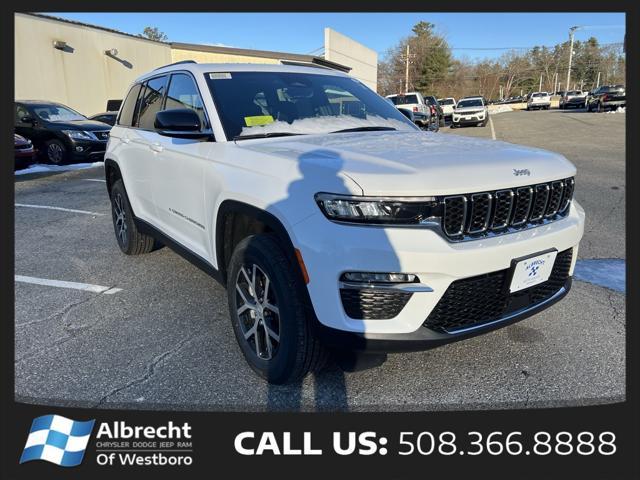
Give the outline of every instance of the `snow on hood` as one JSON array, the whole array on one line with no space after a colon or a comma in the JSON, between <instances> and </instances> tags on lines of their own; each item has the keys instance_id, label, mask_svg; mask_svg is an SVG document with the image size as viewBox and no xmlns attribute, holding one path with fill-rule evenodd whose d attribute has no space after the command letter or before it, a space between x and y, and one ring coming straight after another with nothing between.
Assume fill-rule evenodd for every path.
<instances>
[{"instance_id":1,"label":"snow on hood","mask_svg":"<svg viewBox=\"0 0 640 480\"><path fill-rule=\"evenodd\" d=\"M334 168L354 180L362 189L365 195L438 195L474 192L526 185L575 176L575 167L561 155L544 150L496 141L421 131L411 132L360 132L292 137L238 142L238 147L289 159L298 162L331 162ZM530 171L530 175L515 175L514 169Z\"/></svg>"},{"instance_id":2,"label":"snow on hood","mask_svg":"<svg viewBox=\"0 0 640 480\"><path fill-rule=\"evenodd\" d=\"M300 134L317 134L328 133L339 130L363 127L377 127L377 126L394 128L398 130L412 131L416 129L406 122L395 119L372 115L368 115L366 119L356 117L349 115L338 115L336 116L312 117L296 120L290 124L284 121L275 121L269 124L262 126L243 127L240 135L249 135L267 133L286 132Z\"/></svg>"}]
</instances>

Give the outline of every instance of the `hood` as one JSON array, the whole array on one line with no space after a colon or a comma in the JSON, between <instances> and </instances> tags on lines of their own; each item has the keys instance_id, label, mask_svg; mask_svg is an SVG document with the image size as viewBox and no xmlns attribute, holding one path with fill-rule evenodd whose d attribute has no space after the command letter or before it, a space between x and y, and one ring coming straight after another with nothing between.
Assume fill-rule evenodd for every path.
<instances>
[{"instance_id":1,"label":"hood","mask_svg":"<svg viewBox=\"0 0 640 480\"><path fill-rule=\"evenodd\" d=\"M273 139L244 141L237 146L262 153L286 158L298 163L310 161L316 163L326 161L334 165L338 172L349 177L360 186L365 195L414 196L444 195L459 193L468 193L534 184L574 176L576 171L574 166L562 155L539 149L496 141L427 132L364 132L288 137Z\"/></svg>"},{"instance_id":2,"label":"hood","mask_svg":"<svg viewBox=\"0 0 640 480\"><path fill-rule=\"evenodd\" d=\"M67 121L49 122L49 124L54 125L62 129L74 130L95 131L99 131L110 130L111 126L102 122L86 119L87 120Z\"/></svg>"},{"instance_id":3,"label":"hood","mask_svg":"<svg viewBox=\"0 0 640 480\"><path fill-rule=\"evenodd\" d=\"M454 110L455 113L461 113L477 111L482 111L487 107L483 106L470 106L468 107L459 107L461 108L456 107Z\"/></svg>"}]
</instances>

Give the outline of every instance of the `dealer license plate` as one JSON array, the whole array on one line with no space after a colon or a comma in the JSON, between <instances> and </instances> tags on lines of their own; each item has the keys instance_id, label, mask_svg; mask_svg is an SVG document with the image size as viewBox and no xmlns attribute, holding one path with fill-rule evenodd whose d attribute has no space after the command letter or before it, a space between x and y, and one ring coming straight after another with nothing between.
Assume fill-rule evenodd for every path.
<instances>
[{"instance_id":1,"label":"dealer license plate","mask_svg":"<svg viewBox=\"0 0 640 480\"><path fill-rule=\"evenodd\" d=\"M514 292L534 286L544 282L549 279L557 254L556 250L519 260L515 265L510 286L510 292Z\"/></svg>"}]
</instances>

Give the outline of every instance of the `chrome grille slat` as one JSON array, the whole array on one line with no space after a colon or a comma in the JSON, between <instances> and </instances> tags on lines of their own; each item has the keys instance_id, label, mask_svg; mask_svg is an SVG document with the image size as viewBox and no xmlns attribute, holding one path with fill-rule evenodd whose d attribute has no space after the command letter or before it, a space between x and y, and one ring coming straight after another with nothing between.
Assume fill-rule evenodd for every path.
<instances>
[{"instance_id":1,"label":"chrome grille slat","mask_svg":"<svg viewBox=\"0 0 640 480\"><path fill-rule=\"evenodd\" d=\"M453 241L462 241L513 232L534 227L554 221L566 216L574 193L575 183L573 178L526 186L490 191L440 197L443 206L441 228L446 237Z\"/></svg>"},{"instance_id":2,"label":"chrome grille slat","mask_svg":"<svg viewBox=\"0 0 640 480\"><path fill-rule=\"evenodd\" d=\"M492 193L479 193L471 195L471 207L470 222L467 231L470 234L474 234L481 233L487 230L491 214L492 202Z\"/></svg>"},{"instance_id":3,"label":"chrome grille slat","mask_svg":"<svg viewBox=\"0 0 640 480\"><path fill-rule=\"evenodd\" d=\"M496 192L494 202L495 205L493 215L493 219L491 223L491 230L498 230L507 227L509 224L514 204L514 199L515 195L513 190L501 190Z\"/></svg>"},{"instance_id":4,"label":"chrome grille slat","mask_svg":"<svg viewBox=\"0 0 640 480\"><path fill-rule=\"evenodd\" d=\"M534 198L529 219L530 222L535 221L541 220L545 214L549 196L550 189L549 184L539 184L534 187Z\"/></svg>"}]
</instances>

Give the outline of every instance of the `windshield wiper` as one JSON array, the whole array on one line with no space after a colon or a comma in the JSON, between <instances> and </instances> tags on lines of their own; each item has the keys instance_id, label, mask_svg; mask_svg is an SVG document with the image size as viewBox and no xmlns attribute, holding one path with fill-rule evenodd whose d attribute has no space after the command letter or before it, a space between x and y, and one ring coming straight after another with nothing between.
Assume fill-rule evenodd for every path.
<instances>
[{"instance_id":1,"label":"windshield wiper","mask_svg":"<svg viewBox=\"0 0 640 480\"><path fill-rule=\"evenodd\" d=\"M270 132L268 133L261 133L244 135L240 135L233 137L234 141L238 140L251 139L263 138L280 137L288 136L305 135L301 133L283 132Z\"/></svg>"},{"instance_id":2,"label":"windshield wiper","mask_svg":"<svg viewBox=\"0 0 640 480\"><path fill-rule=\"evenodd\" d=\"M331 133L357 132L372 131L393 131L398 129L393 127L381 126L361 126L363 127L348 128L330 132Z\"/></svg>"}]
</instances>

